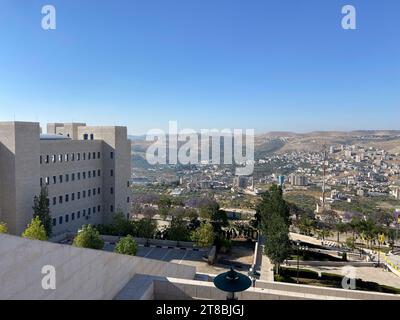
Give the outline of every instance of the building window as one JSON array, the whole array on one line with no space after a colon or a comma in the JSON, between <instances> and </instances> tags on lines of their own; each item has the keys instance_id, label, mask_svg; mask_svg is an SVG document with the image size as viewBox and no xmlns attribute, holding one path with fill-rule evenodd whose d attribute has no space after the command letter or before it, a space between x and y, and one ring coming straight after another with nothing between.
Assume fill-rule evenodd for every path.
<instances>
[{"instance_id":1,"label":"building window","mask_svg":"<svg viewBox=\"0 0 400 320\"><path fill-rule=\"evenodd\" d=\"M88 178L91 178L91 171L88 171Z\"/></svg>"},{"instance_id":2,"label":"building window","mask_svg":"<svg viewBox=\"0 0 400 320\"><path fill-rule=\"evenodd\" d=\"M97 159L96 158L96 153L94 152L93 151L92 156L93 160Z\"/></svg>"},{"instance_id":3,"label":"building window","mask_svg":"<svg viewBox=\"0 0 400 320\"><path fill-rule=\"evenodd\" d=\"M40 178L40 185L42 188L43 184L43 178Z\"/></svg>"},{"instance_id":4,"label":"building window","mask_svg":"<svg viewBox=\"0 0 400 320\"><path fill-rule=\"evenodd\" d=\"M42 156L40 154L40 164L42 164Z\"/></svg>"},{"instance_id":5,"label":"building window","mask_svg":"<svg viewBox=\"0 0 400 320\"><path fill-rule=\"evenodd\" d=\"M130 197L127 197L127 203L130 203Z\"/></svg>"},{"instance_id":6,"label":"building window","mask_svg":"<svg viewBox=\"0 0 400 320\"><path fill-rule=\"evenodd\" d=\"M78 211L77 214L77 219L80 219L80 211Z\"/></svg>"},{"instance_id":7,"label":"building window","mask_svg":"<svg viewBox=\"0 0 400 320\"><path fill-rule=\"evenodd\" d=\"M94 207L92 209L94 215L96 212L96 207Z\"/></svg>"},{"instance_id":8,"label":"building window","mask_svg":"<svg viewBox=\"0 0 400 320\"><path fill-rule=\"evenodd\" d=\"M131 182L127 181L127 185L128 189L130 187L130 183Z\"/></svg>"},{"instance_id":9,"label":"building window","mask_svg":"<svg viewBox=\"0 0 400 320\"><path fill-rule=\"evenodd\" d=\"M75 161L75 154L73 153L71 153L71 161Z\"/></svg>"},{"instance_id":10,"label":"building window","mask_svg":"<svg viewBox=\"0 0 400 320\"><path fill-rule=\"evenodd\" d=\"M86 211L87 210L83 209L83 214L84 218L86 215Z\"/></svg>"},{"instance_id":11,"label":"building window","mask_svg":"<svg viewBox=\"0 0 400 320\"><path fill-rule=\"evenodd\" d=\"M65 196L65 202L68 202L69 200L69 196L67 193Z\"/></svg>"},{"instance_id":12,"label":"building window","mask_svg":"<svg viewBox=\"0 0 400 320\"><path fill-rule=\"evenodd\" d=\"M83 172L82 175L83 175L83 179L86 179L86 172Z\"/></svg>"},{"instance_id":13,"label":"building window","mask_svg":"<svg viewBox=\"0 0 400 320\"><path fill-rule=\"evenodd\" d=\"M62 224L63 222L63 218L61 215L59 218L59 224Z\"/></svg>"},{"instance_id":14,"label":"building window","mask_svg":"<svg viewBox=\"0 0 400 320\"><path fill-rule=\"evenodd\" d=\"M91 195L91 190L89 188L88 193L88 197L92 196Z\"/></svg>"},{"instance_id":15,"label":"building window","mask_svg":"<svg viewBox=\"0 0 400 320\"><path fill-rule=\"evenodd\" d=\"M56 197L53 197L53 205L56 205Z\"/></svg>"},{"instance_id":16,"label":"building window","mask_svg":"<svg viewBox=\"0 0 400 320\"><path fill-rule=\"evenodd\" d=\"M110 189L110 194L114 194L114 190L112 186Z\"/></svg>"},{"instance_id":17,"label":"building window","mask_svg":"<svg viewBox=\"0 0 400 320\"><path fill-rule=\"evenodd\" d=\"M80 194L82 193L78 192L77 193L77 199L80 200Z\"/></svg>"},{"instance_id":18,"label":"building window","mask_svg":"<svg viewBox=\"0 0 400 320\"><path fill-rule=\"evenodd\" d=\"M56 161L56 155L52 155L51 159L52 163L55 163Z\"/></svg>"},{"instance_id":19,"label":"building window","mask_svg":"<svg viewBox=\"0 0 400 320\"><path fill-rule=\"evenodd\" d=\"M62 204L63 201L63 197L61 196L59 196L59 204Z\"/></svg>"},{"instance_id":20,"label":"building window","mask_svg":"<svg viewBox=\"0 0 400 320\"><path fill-rule=\"evenodd\" d=\"M52 221L52 225L55 226L56 226L56 218L53 218Z\"/></svg>"},{"instance_id":21,"label":"building window","mask_svg":"<svg viewBox=\"0 0 400 320\"><path fill-rule=\"evenodd\" d=\"M112 150L110 153L110 158L113 159L114 158L114 154Z\"/></svg>"},{"instance_id":22,"label":"building window","mask_svg":"<svg viewBox=\"0 0 400 320\"><path fill-rule=\"evenodd\" d=\"M112 168L110 171L110 176L113 177L114 175L114 171Z\"/></svg>"},{"instance_id":23,"label":"building window","mask_svg":"<svg viewBox=\"0 0 400 320\"><path fill-rule=\"evenodd\" d=\"M92 174L94 178L95 176L96 178L96 170L93 170Z\"/></svg>"},{"instance_id":24,"label":"building window","mask_svg":"<svg viewBox=\"0 0 400 320\"><path fill-rule=\"evenodd\" d=\"M96 194L96 189L94 187L92 190L93 196L97 195Z\"/></svg>"},{"instance_id":25,"label":"building window","mask_svg":"<svg viewBox=\"0 0 400 320\"><path fill-rule=\"evenodd\" d=\"M71 196L71 201L74 201L75 199L75 193L72 193Z\"/></svg>"},{"instance_id":26,"label":"building window","mask_svg":"<svg viewBox=\"0 0 400 320\"><path fill-rule=\"evenodd\" d=\"M97 158L100 159L101 155L99 151L97 154Z\"/></svg>"},{"instance_id":27,"label":"building window","mask_svg":"<svg viewBox=\"0 0 400 320\"><path fill-rule=\"evenodd\" d=\"M81 176L80 172L78 172L77 175L77 179L80 180Z\"/></svg>"},{"instance_id":28,"label":"building window","mask_svg":"<svg viewBox=\"0 0 400 320\"><path fill-rule=\"evenodd\" d=\"M75 181L75 173L72 173L71 176L71 180L74 181Z\"/></svg>"},{"instance_id":29,"label":"building window","mask_svg":"<svg viewBox=\"0 0 400 320\"><path fill-rule=\"evenodd\" d=\"M65 217L65 222L68 223L69 221L69 217L68 213Z\"/></svg>"},{"instance_id":30,"label":"building window","mask_svg":"<svg viewBox=\"0 0 400 320\"><path fill-rule=\"evenodd\" d=\"M56 184L57 182L57 177L55 176L53 176L53 184Z\"/></svg>"},{"instance_id":31,"label":"building window","mask_svg":"<svg viewBox=\"0 0 400 320\"><path fill-rule=\"evenodd\" d=\"M45 180L46 185L49 185L50 183L50 178L48 177L46 177Z\"/></svg>"},{"instance_id":32,"label":"building window","mask_svg":"<svg viewBox=\"0 0 400 320\"><path fill-rule=\"evenodd\" d=\"M69 154L65 154L65 162L68 162L69 160Z\"/></svg>"},{"instance_id":33,"label":"building window","mask_svg":"<svg viewBox=\"0 0 400 320\"><path fill-rule=\"evenodd\" d=\"M81 156L80 153L77 153L77 161L80 161Z\"/></svg>"},{"instance_id":34,"label":"building window","mask_svg":"<svg viewBox=\"0 0 400 320\"><path fill-rule=\"evenodd\" d=\"M83 155L83 160L86 160L86 153L81 154Z\"/></svg>"},{"instance_id":35,"label":"building window","mask_svg":"<svg viewBox=\"0 0 400 320\"><path fill-rule=\"evenodd\" d=\"M69 182L69 174L66 174L65 177L66 182Z\"/></svg>"},{"instance_id":36,"label":"building window","mask_svg":"<svg viewBox=\"0 0 400 320\"><path fill-rule=\"evenodd\" d=\"M94 140L94 134L90 134L90 140Z\"/></svg>"},{"instance_id":37,"label":"building window","mask_svg":"<svg viewBox=\"0 0 400 320\"><path fill-rule=\"evenodd\" d=\"M114 206L112 204L110 207L110 212L114 212Z\"/></svg>"},{"instance_id":38,"label":"building window","mask_svg":"<svg viewBox=\"0 0 400 320\"><path fill-rule=\"evenodd\" d=\"M49 155L46 155L46 158L45 163L49 163Z\"/></svg>"},{"instance_id":39,"label":"building window","mask_svg":"<svg viewBox=\"0 0 400 320\"><path fill-rule=\"evenodd\" d=\"M91 154L92 153L88 152L88 160L91 160Z\"/></svg>"},{"instance_id":40,"label":"building window","mask_svg":"<svg viewBox=\"0 0 400 320\"><path fill-rule=\"evenodd\" d=\"M63 162L63 158L62 154L59 154L58 156L58 160L60 163Z\"/></svg>"},{"instance_id":41,"label":"building window","mask_svg":"<svg viewBox=\"0 0 400 320\"><path fill-rule=\"evenodd\" d=\"M62 183L63 181L63 175L59 175L59 183Z\"/></svg>"},{"instance_id":42,"label":"building window","mask_svg":"<svg viewBox=\"0 0 400 320\"><path fill-rule=\"evenodd\" d=\"M85 198L86 198L86 193L85 189L82 193L82 197Z\"/></svg>"},{"instance_id":43,"label":"building window","mask_svg":"<svg viewBox=\"0 0 400 320\"><path fill-rule=\"evenodd\" d=\"M88 134L84 134L83 137L84 140L88 140Z\"/></svg>"},{"instance_id":44,"label":"building window","mask_svg":"<svg viewBox=\"0 0 400 320\"><path fill-rule=\"evenodd\" d=\"M98 177L102 176L101 175L101 171L102 170L98 169L97 174Z\"/></svg>"},{"instance_id":45,"label":"building window","mask_svg":"<svg viewBox=\"0 0 400 320\"><path fill-rule=\"evenodd\" d=\"M98 193L99 195L101 190L99 186L97 189L97 195Z\"/></svg>"},{"instance_id":46,"label":"building window","mask_svg":"<svg viewBox=\"0 0 400 320\"><path fill-rule=\"evenodd\" d=\"M101 206L99 204L97 207L97 212L100 213Z\"/></svg>"},{"instance_id":47,"label":"building window","mask_svg":"<svg viewBox=\"0 0 400 320\"><path fill-rule=\"evenodd\" d=\"M91 208L88 208L88 215L92 214L91 213Z\"/></svg>"},{"instance_id":48,"label":"building window","mask_svg":"<svg viewBox=\"0 0 400 320\"><path fill-rule=\"evenodd\" d=\"M72 221L75 220L75 213L72 213L71 215L71 219Z\"/></svg>"}]
</instances>

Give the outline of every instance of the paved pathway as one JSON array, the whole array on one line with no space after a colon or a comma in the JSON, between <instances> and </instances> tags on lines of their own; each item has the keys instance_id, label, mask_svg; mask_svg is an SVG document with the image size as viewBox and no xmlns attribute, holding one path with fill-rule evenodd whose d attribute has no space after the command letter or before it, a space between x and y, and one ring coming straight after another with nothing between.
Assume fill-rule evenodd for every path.
<instances>
[{"instance_id":1,"label":"paved pathway","mask_svg":"<svg viewBox=\"0 0 400 320\"><path fill-rule=\"evenodd\" d=\"M263 246L264 240L265 242L264 237L260 237L259 245L258 247L257 260L256 265L259 266L260 276L260 280L273 282L274 280L274 274L273 270L274 266L270 261L268 257L264 254L264 244Z\"/></svg>"}]
</instances>

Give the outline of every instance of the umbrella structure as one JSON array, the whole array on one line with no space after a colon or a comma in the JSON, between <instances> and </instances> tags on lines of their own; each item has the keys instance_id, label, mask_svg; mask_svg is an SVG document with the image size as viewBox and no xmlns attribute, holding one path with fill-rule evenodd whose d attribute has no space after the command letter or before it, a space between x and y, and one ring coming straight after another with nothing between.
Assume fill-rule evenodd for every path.
<instances>
[{"instance_id":1,"label":"umbrella structure","mask_svg":"<svg viewBox=\"0 0 400 320\"><path fill-rule=\"evenodd\" d=\"M235 300L235 292L241 292L246 290L251 287L252 283L251 279L247 276L237 272L231 266L230 271L220 274L214 278L214 285L219 289L228 293L227 300Z\"/></svg>"}]
</instances>

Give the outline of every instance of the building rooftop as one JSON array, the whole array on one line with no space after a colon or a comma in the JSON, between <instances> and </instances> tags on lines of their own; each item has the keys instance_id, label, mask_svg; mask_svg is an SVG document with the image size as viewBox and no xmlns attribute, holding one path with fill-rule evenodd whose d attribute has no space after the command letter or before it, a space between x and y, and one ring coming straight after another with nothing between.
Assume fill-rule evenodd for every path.
<instances>
[{"instance_id":1,"label":"building rooftop","mask_svg":"<svg viewBox=\"0 0 400 320\"><path fill-rule=\"evenodd\" d=\"M65 135L55 134L40 134L40 140L71 140L70 137L64 136Z\"/></svg>"}]
</instances>

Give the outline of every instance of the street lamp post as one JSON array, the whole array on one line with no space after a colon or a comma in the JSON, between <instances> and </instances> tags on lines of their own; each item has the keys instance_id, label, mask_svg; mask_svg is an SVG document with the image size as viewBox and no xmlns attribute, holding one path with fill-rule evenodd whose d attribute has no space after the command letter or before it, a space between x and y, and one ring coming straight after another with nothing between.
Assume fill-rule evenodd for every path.
<instances>
[{"instance_id":1,"label":"street lamp post","mask_svg":"<svg viewBox=\"0 0 400 320\"><path fill-rule=\"evenodd\" d=\"M299 252L302 251L302 252L304 251L308 251L308 246L302 246L300 245L300 241L298 241L296 242L297 252L297 284L299 284Z\"/></svg>"}]
</instances>

